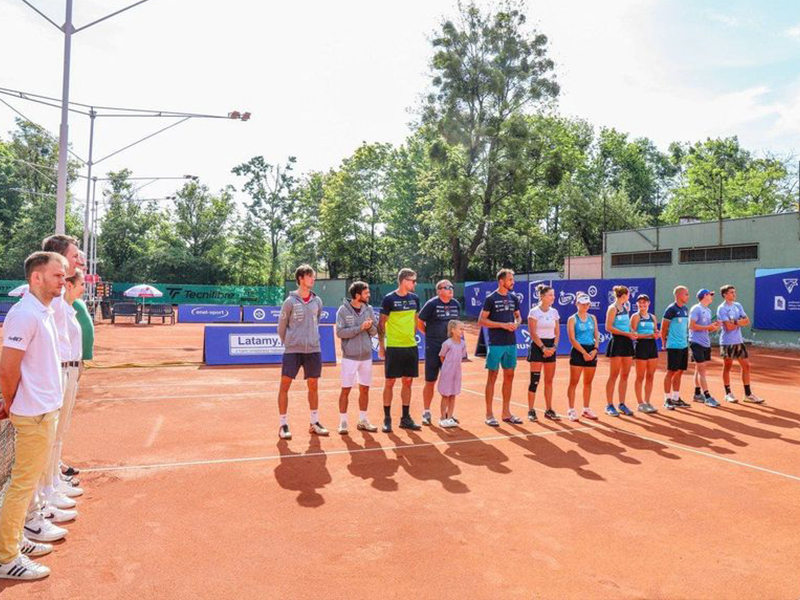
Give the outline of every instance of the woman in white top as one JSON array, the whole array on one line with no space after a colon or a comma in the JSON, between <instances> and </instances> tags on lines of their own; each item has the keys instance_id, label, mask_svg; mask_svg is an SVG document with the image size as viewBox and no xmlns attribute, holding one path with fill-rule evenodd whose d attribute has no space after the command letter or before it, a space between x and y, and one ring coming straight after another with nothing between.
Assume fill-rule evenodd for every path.
<instances>
[{"instance_id":1,"label":"woman in white top","mask_svg":"<svg viewBox=\"0 0 800 600\"><path fill-rule=\"evenodd\" d=\"M556 353L558 345L560 330L559 313L552 307L555 297L553 288L544 284L540 284L536 287L540 302L529 312L528 324L531 342L528 358L530 365L531 377L528 394L528 417L530 421L536 421L537 417L534 407L536 393L541 376L542 367L544 369L544 381L546 409L544 414L545 418L556 421L560 419L552 408L553 382L556 365Z\"/></svg>"}]
</instances>

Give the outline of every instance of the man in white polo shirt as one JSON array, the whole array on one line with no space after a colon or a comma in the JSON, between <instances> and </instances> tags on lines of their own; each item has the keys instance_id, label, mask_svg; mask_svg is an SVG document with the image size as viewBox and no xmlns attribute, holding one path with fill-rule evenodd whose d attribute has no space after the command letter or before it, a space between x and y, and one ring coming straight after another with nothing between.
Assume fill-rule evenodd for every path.
<instances>
[{"instance_id":1,"label":"man in white polo shirt","mask_svg":"<svg viewBox=\"0 0 800 600\"><path fill-rule=\"evenodd\" d=\"M9 312L3 327L4 340L0 363L0 391L5 400L0 415L9 418L16 431L15 459L10 482L0 513L0 579L33 580L49 575L49 568L32 561L27 557L46 554L53 550L51 545L27 543L23 537L23 528L29 503L50 456L63 395L61 365L52 300L62 295L67 265L63 256L48 252L37 252L26 258L25 271L30 290Z\"/></svg>"}]
</instances>

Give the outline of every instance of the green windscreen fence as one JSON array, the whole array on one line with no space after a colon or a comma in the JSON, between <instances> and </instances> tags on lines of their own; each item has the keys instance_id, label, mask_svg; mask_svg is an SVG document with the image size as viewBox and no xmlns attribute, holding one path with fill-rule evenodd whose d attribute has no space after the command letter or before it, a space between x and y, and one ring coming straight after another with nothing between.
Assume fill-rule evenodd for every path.
<instances>
[{"instance_id":1,"label":"green windscreen fence","mask_svg":"<svg viewBox=\"0 0 800 600\"><path fill-rule=\"evenodd\" d=\"M159 298L147 299L148 303L175 304L217 304L240 305L278 305L284 300L284 288L277 286L224 286L158 283L147 283L162 292L163 296ZM121 300L125 298L124 291L139 284L124 282L113 282L112 300Z\"/></svg>"}]
</instances>

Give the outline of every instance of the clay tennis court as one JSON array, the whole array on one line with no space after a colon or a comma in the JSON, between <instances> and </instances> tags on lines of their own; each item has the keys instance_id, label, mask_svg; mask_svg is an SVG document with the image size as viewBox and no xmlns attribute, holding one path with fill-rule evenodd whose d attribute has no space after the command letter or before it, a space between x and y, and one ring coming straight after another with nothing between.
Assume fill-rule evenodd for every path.
<instances>
[{"instance_id":1,"label":"clay tennis court","mask_svg":"<svg viewBox=\"0 0 800 600\"><path fill-rule=\"evenodd\" d=\"M95 367L85 373L65 454L68 461L81 467L85 493L67 539L42 560L54 573L42 582L0 585L2 598L485 598L609 598L800 599L800 465L799 355L764 349L754 351L754 390L767 399L767 405L726 405L716 410L696 405L692 409L628 418L491 427L483 424L483 359L465 365L463 391L456 404L462 429L368 434L354 430L356 405L351 399L351 435L337 435L339 368L326 365L320 382L321 420L332 432L328 439L307 434L308 413L302 381L289 394L293 441L277 441L277 367L202 367L202 325L150 326L99 325ZM524 417L528 364L520 362L514 389L515 413ZM376 365L369 417L381 423L382 366ZM556 374L556 409L566 413L567 358L563 358ZM607 364L602 360L594 386L593 408L601 413ZM712 391L721 397L720 363L715 357ZM416 419L421 411L421 385L415 385L412 408ZM683 397L691 397L691 380L685 377ZM658 378L653 403L661 407ZM470 331L468 345L473 351L476 332ZM733 390L742 395L736 371Z\"/></svg>"}]
</instances>

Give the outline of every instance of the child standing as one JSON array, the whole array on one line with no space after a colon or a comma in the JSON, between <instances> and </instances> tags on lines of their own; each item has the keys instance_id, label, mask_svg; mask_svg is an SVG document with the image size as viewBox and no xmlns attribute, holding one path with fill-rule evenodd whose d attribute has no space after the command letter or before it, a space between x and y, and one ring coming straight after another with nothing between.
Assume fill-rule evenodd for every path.
<instances>
[{"instance_id":1,"label":"child standing","mask_svg":"<svg viewBox=\"0 0 800 600\"><path fill-rule=\"evenodd\" d=\"M438 383L438 390L441 395L441 418L438 425L443 428L450 428L457 427L458 423L454 417L455 398L461 392L462 368L461 361L467 357L466 345L463 339L464 324L457 320L450 320L447 326L448 339L443 343L439 355L442 365Z\"/></svg>"}]
</instances>

